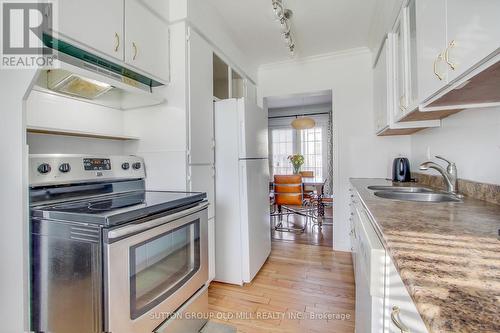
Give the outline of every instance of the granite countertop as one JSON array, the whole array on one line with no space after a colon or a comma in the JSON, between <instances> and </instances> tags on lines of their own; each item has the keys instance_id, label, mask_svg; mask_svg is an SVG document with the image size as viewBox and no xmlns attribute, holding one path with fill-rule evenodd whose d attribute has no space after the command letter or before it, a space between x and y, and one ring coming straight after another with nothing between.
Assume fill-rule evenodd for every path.
<instances>
[{"instance_id":1,"label":"granite countertop","mask_svg":"<svg viewBox=\"0 0 500 333\"><path fill-rule=\"evenodd\" d=\"M373 191L366 188L370 185L392 185L392 182L382 179L351 179L352 184L375 222L375 228L408 290L422 318L430 332L500 332L500 241L497 237L500 227L500 205L474 199L464 198L462 203L432 203L397 201L376 197ZM412 183L402 186L419 186Z\"/></svg>"}]
</instances>

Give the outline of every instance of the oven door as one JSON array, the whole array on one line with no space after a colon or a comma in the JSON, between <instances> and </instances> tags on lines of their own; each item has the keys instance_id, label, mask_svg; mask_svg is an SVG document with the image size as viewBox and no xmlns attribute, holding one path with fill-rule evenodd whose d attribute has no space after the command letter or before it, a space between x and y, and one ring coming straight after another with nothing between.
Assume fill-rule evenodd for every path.
<instances>
[{"instance_id":1,"label":"oven door","mask_svg":"<svg viewBox=\"0 0 500 333\"><path fill-rule=\"evenodd\" d=\"M164 321L208 281L208 271L207 202L163 217L149 219L108 231L106 236L105 271L105 320L106 332L120 333L151 332Z\"/></svg>"}]
</instances>

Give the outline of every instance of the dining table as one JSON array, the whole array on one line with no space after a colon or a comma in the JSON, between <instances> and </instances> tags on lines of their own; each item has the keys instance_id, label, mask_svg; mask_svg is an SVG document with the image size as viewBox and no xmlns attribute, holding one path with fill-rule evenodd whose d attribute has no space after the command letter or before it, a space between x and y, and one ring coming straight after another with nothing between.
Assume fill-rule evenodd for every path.
<instances>
[{"instance_id":1,"label":"dining table","mask_svg":"<svg viewBox=\"0 0 500 333\"><path fill-rule=\"evenodd\" d=\"M314 187L316 191L317 194L319 195L323 194L323 188L326 181L325 179L318 177L302 177L302 181L304 185L305 186L310 187Z\"/></svg>"}]
</instances>

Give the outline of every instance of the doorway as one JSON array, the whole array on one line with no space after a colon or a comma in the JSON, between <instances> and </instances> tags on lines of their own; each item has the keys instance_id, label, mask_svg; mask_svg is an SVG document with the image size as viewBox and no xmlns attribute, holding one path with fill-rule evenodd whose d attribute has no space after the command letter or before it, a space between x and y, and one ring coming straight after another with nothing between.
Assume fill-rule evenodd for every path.
<instances>
[{"instance_id":1,"label":"doorway","mask_svg":"<svg viewBox=\"0 0 500 333\"><path fill-rule=\"evenodd\" d=\"M302 177L302 192L304 199L302 207L293 207L294 210L302 210L305 214L289 214L283 215L283 210L271 201L273 214L271 231L273 240L279 240L312 245L333 246L333 188L333 135L332 112L332 92L328 90L280 96L264 97L264 106L268 112L269 148L269 167L271 179L270 192L271 199L279 195L274 182L275 176L290 175L297 173L289 157L295 155L300 155L303 160L299 172ZM276 228L276 224L280 224L290 229Z\"/></svg>"}]
</instances>

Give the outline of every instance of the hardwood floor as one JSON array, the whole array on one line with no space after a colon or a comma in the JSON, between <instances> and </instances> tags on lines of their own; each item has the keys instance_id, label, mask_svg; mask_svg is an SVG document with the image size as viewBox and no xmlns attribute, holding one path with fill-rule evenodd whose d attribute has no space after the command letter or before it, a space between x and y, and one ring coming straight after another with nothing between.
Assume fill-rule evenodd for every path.
<instances>
[{"instance_id":1,"label":"hardwood floor","mask_svg":"<svg viewBox=\"0 0 500 333\"><path fill-rule=\"evenodd\" d=\"M237 328L239 332L252 333L263 332L282 333L286 332L309 333L332 332L354 332L354 315L355 293L351 253L335 252L328 247L298 244L273 240L271 256L251 283L239 286L213 282L209 288L209 302L211 314L215 321L224 322Z\"/></svg>"},{"instance_id":2,"label":"hardwood floor","mask_svg":"<svg viewBox=\"0 0 500 333\"><path fill-rule=\"evenodd\" d=\"M277 240L288 241L300 244L305 244L325 246L332 248L333 246L333 227L330 225L323 225L321 229L309 222L304 233L295 233L275 231L273 227L271 231L273 240ZM304 223L303 220L305 218L298 216L291 216L290 219L291 223L296 225L298 227L302 227ZM331 222L331 209L327 209L326 216L330 218L325 221L327 222Z\"/></svg>"}]
</instances>

